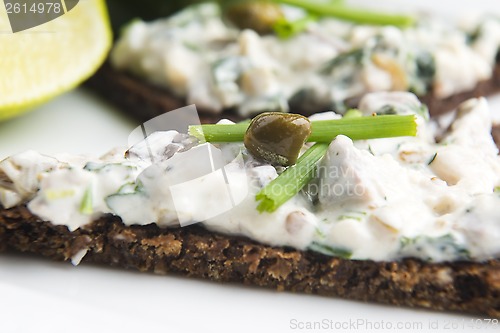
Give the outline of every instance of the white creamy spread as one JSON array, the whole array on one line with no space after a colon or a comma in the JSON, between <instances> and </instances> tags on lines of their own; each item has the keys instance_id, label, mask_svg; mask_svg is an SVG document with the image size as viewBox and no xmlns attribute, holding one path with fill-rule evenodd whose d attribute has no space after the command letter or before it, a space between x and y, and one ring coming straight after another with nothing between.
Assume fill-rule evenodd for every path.
<instances>
[{"instance_id":1,"label":"white creamy spread","mask_svg":"<svg viewBox=\"0 0 500 333\"><path fill-rule=\"evenodd\" d=\"M388 26L373 26L350 23L327 17L310 24L304 32L285 40L273 35L260 36L252 30L238 30L225 23L216 4L208 3L190 7L172 17L148 23L139 20L131 23L120 38L111 54L111 62L118 69L129 71L153 83L170 89L174 94L203 109L221 113L222 109L236 108L243 117L266 111L286 111L291 108L318 110L332 108L341 112L345 101L375 91L411 91L421 96L432 91L438 99L475 88L477 82L491 78L500 44L500 19L489 16L470 19L459 25L435 18L421 17L416 26L405 29Z\"/></svg>"},{"instance_id":2,"label":"white creamy spread","mask_svg":"<svg viewBox=\"0 0 500 333\"><path fill-rule=\"evenodd\" d=\"M435 125L425 118L425 110L411 93L374 93L366 96L359 106L363 114L382 113L417 114L419 125L418 136L359 141L355 142L342 135L332 141L324 158L320 161L315 178L303 190L273 213L258 213L254 195L282 171L250 157L242 144L198 144L193 137L172 131L154 133L148 138L149 146L142 141L126 151L117 149L100 159L87 159L66 157L52 158L30 151L10 157L0 162L0 203L6 209L26 202L29 210L44 220L76 230L107 213L120 216L126 225L158 223L162 228L200 222L208 229L219 232L245 236L266 244L316 250L323 253L356 259L395 260L405 257L414 257L437 262L449 260L483 260L500 257L500 157L491 136L490 112L485 98L469 100L461 106L451 126L438 143L434 138ZM219 164L205 165L200 162L208 151L213 161L219 155ZM314 115L312 119L337 119L339 115L330 112ZM82 251L73 261L78 262L86 254Z\"/></svg>"}]
</instances>

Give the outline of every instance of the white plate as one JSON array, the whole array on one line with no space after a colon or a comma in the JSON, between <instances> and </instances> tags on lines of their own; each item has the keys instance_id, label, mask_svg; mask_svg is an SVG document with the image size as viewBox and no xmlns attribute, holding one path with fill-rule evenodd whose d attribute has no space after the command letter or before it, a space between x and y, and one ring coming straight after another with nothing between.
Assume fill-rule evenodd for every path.
<instances>
[{"instance_id":1,"label":"white plate","mask_svg":"<svg viewBox=\"0 0 500 333\"><path fill-rule=\"evenodd\" d=\"M227 285L173 276L159 276L85 265L74 267L69 264L57 263L35 257L13 254L1 254L0 262L0 332L151 332L275 332L317 331L332 332L368 332L379 331L424 332L475 331L485 327L481 321L472 321L480 318L419 310L406 309L300 294L284 293L236 285ZM84 90L75 90L24 116L0 124L0 158L28 149L34 149L48 154L61 152L102 154L114 146L126 145L128 134L138 125ZM421 1L418 6L453 15L458 11L481 10L495 7L498 1L464 1L458 6L456 1ZM408 0L393 1L385 0L384 4L415 7L417 2ZM491 107L500 112L500 98L494 98ZM315 325L316 329L307 329L308 325Z\"/></svg>"}]
</instances>

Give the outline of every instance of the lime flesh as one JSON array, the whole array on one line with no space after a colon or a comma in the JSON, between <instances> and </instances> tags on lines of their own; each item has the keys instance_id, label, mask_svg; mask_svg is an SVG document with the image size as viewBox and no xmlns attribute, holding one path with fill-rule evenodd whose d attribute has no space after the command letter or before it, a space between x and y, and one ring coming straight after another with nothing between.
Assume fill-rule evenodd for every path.
<instances>
[{"instance_id":1,"label":"lime flesh","mask_svg":"<svg viewBox=\"0 0 500 333\"><path fill-rule=\"evenodd\" d=\"M0 10L0 121L20 114L60 94L73 88L93 74L105 59L112 43L112 36L107 11L104 0L82 0L73 8L65 14L44 24L16 33L12 33L6 11Z\"/></svg>"}]
</instances>

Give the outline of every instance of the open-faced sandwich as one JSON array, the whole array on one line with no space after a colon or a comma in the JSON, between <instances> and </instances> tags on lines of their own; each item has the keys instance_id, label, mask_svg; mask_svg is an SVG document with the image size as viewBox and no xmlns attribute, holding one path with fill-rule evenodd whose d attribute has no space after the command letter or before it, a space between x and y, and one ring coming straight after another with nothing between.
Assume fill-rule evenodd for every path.
<instances>
[{"instance_id":1,"label":"open-faced sandwich","mask_svg":"<svg viewBox=\"0 0 500 333\"><path fill-rule=\"evenodd\" d=\"M348 111L344 117L332 112L316 114L308 118L288 113L265 113L248 122L234 123L224 120L212 125L193 125L183 133L171 130L152 133L128 149L117 149L100 158L52 157L30 151L9 157L0 163L0 248L32 253L75 264L97 263L163 274L172 273L224 282L234 282L279 289L397 305L482 314L500 318L500 156L491 135L490 111L485 99L472 99L461 105L451 125L443 130L429 119L426 109L411 93L376 93L365 96L357 110Z\"/></svg>"},{"instance_id":2,"label":"open-faced sandwich","mask_svg":"<svg viewBox=\"0 0 500 333\"><path fill-rule=\"evenodd\" d=\"M236 120L253 116L264 111L287 111L308 115L330 109L340 113L357 104L364 93L379 91L412 91L427 104L432 114L452 110L468 98L489 95L500 88L497 58L500 41L500 19L486 15L458 23L452 23L442 18L423 15L406 16L357 10L335 2L295 1L220 1L222 8L214 2L191 6L173 16L150 22L135 20L124 29L109 57L109 61L89 83L105 96L144 121L170 110L189 104L196 104L200 112L212 120L227 117ZM278 4L284 2L294 6Z\"/></svg>"}]
</instances>

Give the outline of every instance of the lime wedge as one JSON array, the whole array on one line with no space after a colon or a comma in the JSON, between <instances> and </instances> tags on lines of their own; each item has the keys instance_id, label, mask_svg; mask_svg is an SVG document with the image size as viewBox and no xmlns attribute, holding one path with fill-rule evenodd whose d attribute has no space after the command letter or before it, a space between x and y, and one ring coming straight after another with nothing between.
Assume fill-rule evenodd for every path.
<instances>
[{"instance_id":1,"label":"lime wedge","mask_svg":"<svg viewBox=\"0 0 500 333\"><path fill-rule=\"evenodd\" d=\"M2 0L0 3L0 121L20 114L60 94L73 88L93 74L105 59L112 43L112 37L105 0L86 0L80 2L63 15L43 24L17 33L13 33Z\"/></svg>"}]
</instances>

